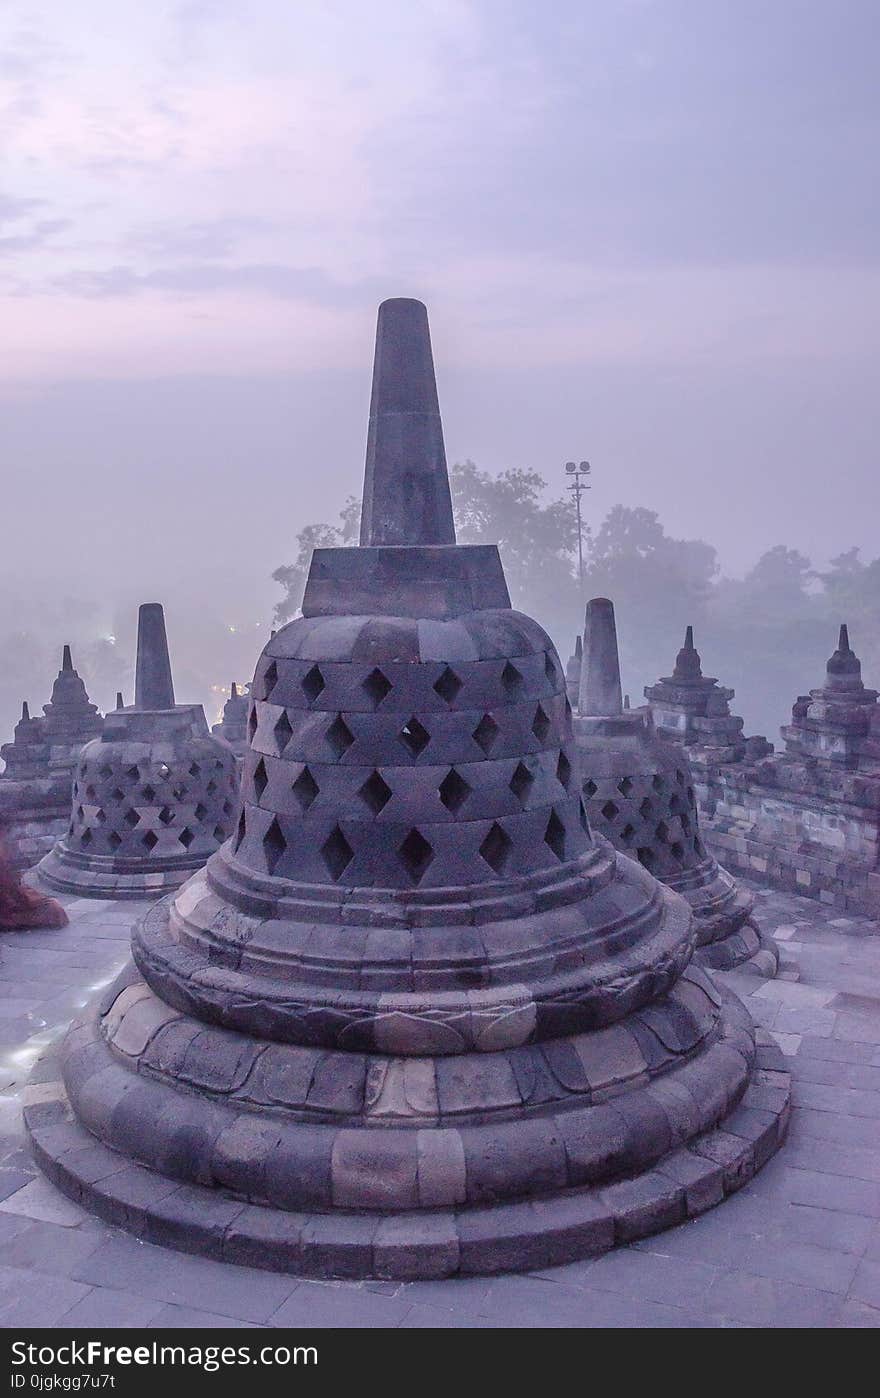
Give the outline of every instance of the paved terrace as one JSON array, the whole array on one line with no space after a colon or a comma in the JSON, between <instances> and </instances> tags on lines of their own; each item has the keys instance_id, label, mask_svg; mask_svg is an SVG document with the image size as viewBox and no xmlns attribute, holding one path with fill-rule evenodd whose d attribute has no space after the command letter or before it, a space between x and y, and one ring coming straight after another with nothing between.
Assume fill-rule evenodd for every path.
<instances>
[{"instance_id":1,"label":"paved terrace","mask_svg":"<svg viewBox=\"0 0 880 1398\"><path fill-rule=\"evenodd\" d=\"M757 889L761 924L783 947L783 975L772 983L741 975L726 978L748 1002L756 1019L776 1036L793 1069L795 1105L788 1144L741 1193L699 1219L598 1259L530 1275L427 1283L325 1283L230 1266L157 1248L99 1222L63 1197L38 1174L28 1152L21 1125L20 1098L31 1064L94 992L110 981L126 960L130 927L144 905L67 899L71 925L63 931L4 936L0 941L0 1314L1 1326L472 1327L875 1327L880 1325L880 927L863 919L841 918L818 903Z\"/></svg>"}]
</instances>

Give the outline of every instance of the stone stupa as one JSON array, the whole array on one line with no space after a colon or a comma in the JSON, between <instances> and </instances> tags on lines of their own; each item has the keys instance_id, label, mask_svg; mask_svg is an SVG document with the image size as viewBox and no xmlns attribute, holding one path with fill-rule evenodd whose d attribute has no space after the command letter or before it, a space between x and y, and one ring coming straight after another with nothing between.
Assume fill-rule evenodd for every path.
<instances>
[{"instance_id":1,"label":"stone stupa","mask_svg":"<svg viewBox=\"0 0 880 1398\"><path fill-rule=\"evenodd\" d=\"M237 760L242 761L248 744L247 721L250 705L248 693L240 690L236 683L232 681L229 698L225 702L221 721L213 726L211 731L214 735L222 738L230 745Z\"/></svg>"},{"instance_id":2,"label":"stone stupa","mask_svg":"<svg viewBox=\"0 0 880 1398\"><path fill-rule=\"evenodd\" d=\"M744 1183L781 1143L788 1111L788 1079L777 1050L756 1032L743 1006L691 963L695 935L688 903L591 833L582 802L563 666L545 631L511 607L497 548L456 544L425 306L395 299L379 308L360 547L315 550L300 617L271 638L255 667L238 831L179 892L154 906L133 933L134 962L40 1067L42 1101L26 1111L34 1151L51 1178L89 1208L151 1240L241 1263L322 1276L435 1277L541 1267L599 1251L698 1213Z\"/></svg>"},{"instance_id":3,"label":"stone stupa","mask_svg":"<svg viewBox=\"0 0 880 1398\"><path fill-rule=\"evenodd\" d=\"M234 757L227 744L209 734L202 706L175 702L162 605L150 602L139 607L135 704L108 712L101 737L83 747L75 775L69 830L37 865L41 878L55 890L100 898L154 898L185 881L230 835L237 806Z\"/></svg>"},{"instance_id":4,"label":"stone stupa","mask_svg":"<svg viewBox=\"0 0 880 1398\"><path fill-rule=\"evenodd\" d=\"M693 910L697 935L696 961L714 969L741 968L772 976L778 970L778 952L774 942L759 931L752 917L754 900L715 860L703 843L693 779L684 748L661 739L654 730L649 711L623 709L614 605L606 598L591 599L586 608L581 681L574 727L579 752L584 799L592 829L608 838L616 849L636 860L669 887L685 897Z\"/></svg>"}]
</instances>

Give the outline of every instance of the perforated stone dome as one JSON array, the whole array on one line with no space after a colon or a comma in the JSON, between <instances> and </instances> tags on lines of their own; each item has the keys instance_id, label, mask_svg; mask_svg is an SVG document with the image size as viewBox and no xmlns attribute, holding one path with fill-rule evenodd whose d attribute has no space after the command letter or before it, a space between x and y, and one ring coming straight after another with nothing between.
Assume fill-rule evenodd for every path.
<instances>
[{"instance_id":1,"label":"perforated stone dome","mask_svg":"<svg viewBox=\"0 0 880 1398\"><path fill-rule=\"evenodd\" d=\"M538 624L512 610L496 548L456 546L424 306L396 300L380 307L360 548L315 550L300 617L270 640L255 668L237 832L179 892L155 904L133 932L133 963L68 1038L62 1052L64 1132L31 1126L36 1152L54 1180L101 1213L154 1239L256 1265L324 1275L426 1277L542 1266L600 1250L697 1212L740 1184L782 1139L788 1097L781 1091L772 1113L734 1118L757 1068L773 1068L742 1006L691 964L695 934L689 903L591 833L583 806L564 674L556 651ZM722 1169L713 1155L718 1124L732 1126Z\"/></svg>"},{"instance_id":2,"label":"perforated stone dome","mask_svg":"<svg viewBox=\"0 0 880 1398\"><path fill-rule=\"evenodd\" d=\"M242 785L242 812L230 862L256 872L337 888L437 889L459 885L488 885L502 877L520 879L552 871L587 851L589 837L577 787L564 678L551 642L538 625L516 612L490 611L436 624L409 618L316 618L291 624L269 641L256 670Z\"/></svg>"},{"instance_id":3,"label":"perforated stone dome","mask_svg":"<svg viewBox=\"0 0 880 1398\"><path fill-rule=\"evenodd\" d=\"M173 705L169 665L167 687L157 692L156 698L170 697L169 707L116 709L106 716L102 736L84 745L73 780L71 817L67 832L38 866L42 879L55 889L99 897L140 897L177 887L231 835L237 810L237 788L234 756L226 743L209 735L203 709L198 705ZM164 642L163 619L159 628ZM167 646L162 664L167 665Z\"/></svg>"},{"instance_id":4,"label":"perforated stone dome","mask_svg":"<svg viewBox=\"0 0 880 1398\"><path fill-rule=\"evenodd\" d=\"M585 805L591 827L669 887L686 897L694 912L697 934L697 959L711 967L727 969L747 962L752 969L773 974L778 963L774 943L761 935L752 918L754 901L718 863L703 844L692 773L684 749L658 737L646 711L622 711L619 700L619 664L613 606L607 599L594 599L588 604L584 640L584 672L574 724Z\"/></svg>"}]
</instances>

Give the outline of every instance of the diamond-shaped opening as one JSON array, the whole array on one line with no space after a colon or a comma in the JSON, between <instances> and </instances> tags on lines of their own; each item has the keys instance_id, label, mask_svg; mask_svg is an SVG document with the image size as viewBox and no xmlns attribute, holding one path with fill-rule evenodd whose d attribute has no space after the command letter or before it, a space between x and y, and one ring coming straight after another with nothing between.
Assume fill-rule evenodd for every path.
<instances>
[{"instance_id":1,"label":"diamond-shaped opening","mask_svg":"<svg viewBox=\"0 0 880 1398\"><path fill-rule=\"evenodd\" d=\"M555 686L557 682L558 671L551 652L545 652L545 660L544 665L546 677L551 686Z\"/></svg>"},{"instance_id":2,"label":"diamond-shaped opening","mask_svg":"<svg viewBox=\"0 0 880 1398\"><path fill-rule=\"evenodd\" d=\"M628 777L623 777L618 784L618 790L624 797L628 797L631 793L633 786L632 780Z\"/></svg>"},{"instance_id":3,"label":"diamond-shaped opening","mask_svg":"<svg viewBox=\"0 0 880 1398\"><path fill-rule=\"evenodd\" d=\"M292 784L291 790L299 805L302 812L307 811L316 799L319 793L319 787L313 775L307 766L304 766L298 777Z\"/></svg>"},{"instance_id":4,"label":"diamond-shaped opening","mask_svg":"<svg viewBox=\"0 0 880 1398\"><path fill-rule=\"evenodd\" d=\"M140 822L140 816L133 808L129 808L124 814L123 819L128 826L133 829Z\"/></svg>"},{"instance_id":5,"label":"diamond-shaped opening","mask_svg":"<svg viewBox=\"0 0 880 1398\"><path fill-rule=\"evenodd\" d=\"M374 668L362 683L362 687L375 708L379 706L394 687L388 677L378 668Z\"/></svg>"},{"instance_id":6,"label":"diamond-shaped opening","mask_svg":"<svg viewBox=\"0 0 880 1398\"><path fill-rule=\"evenodd\" d=\"M118 785L111 793L111 799L115 801L121 801L125 799L125 793Z\"/></svg>"},{"instance_id":7,"label":"diamond-shaped opening","mask_svg":"<svg viewBox=\"0 0 880 1398\"><path fill-rule=\"evenodd\" d=\"M345 722L341 714L337 714L327 730L325 735L328 743L335 757L339 759L355 741L354 736Z\"/></svg>"},{"instance_id":8,"label":"diamond-shaped opening","mask_svg":"<svg viewBox=\"0 0 880 1398\"><path fill-rule=\"evenodd\" d=\"M249 710L248 719L248 738L249 744L252 744L258 725L258 717L255 703L252 703Z\"/></svg>"},{"instance_id":9,"label":"diamond-shaped opening","mask_svg":"<svg viewBox=\"0 0 880 1398\"><path fill-rule=\"evenodd\" d=\"M174 812L167 806L163 806L157 815L160 822L167 826L173 822L174 818Z\"/></svg>"},{"instance_id":10,"label":"diamond-shaped opening","mask_svg":"<svg viewBox=\"0 0 880 1398\"><path fill-rule=\"evenodd\" d=\"M699 836L694 837L694 850L697 855L702 858L705 853L705 848Z\"/></svg>"},{"instance_id":11,"label":"diamond-shaped opening","mask_svg":"<svg viewBox=\"0 0 880 1398\"><path fill-rule=\"evenodd\" d=\"M123 841L122 836L115 830L110 832L108 839L108 844L112 850L116 850L122 845Z\"/></svg>"},{"instance_id":12,"label":"diamond-shaped opening","mask_svg":"<svg viewBox=\"0 0 880 1398\"><path fill-rule=\"evenodd\" d=\"M670 849L672 856L678 860L683 860L685 851L684 846L681 842L677 841L671 844Z\"/></svg>"},{"instance_id":13,"label":"diamond-shaped opening","mask_svg":"<svg viewBox=\"0 0 880 1398\"><path fill-rule=\"evenodd\" d=\"M268 777L262 756L257 763L254 770L253 779L254 789L258 803L260 801L268 784Z\"/></svg>"},{"instance_id":14,"label":"diamond-shaped opening","mask_svg":"<svg viewBox=\"0 0 880 1398\"><path fill-rule=\"evenodd\" d=\"M535 780L535 776L521 760L513 773L508 786L519 801L524 802Z\"/></svg>"},{"instance_id":15,"label":"diamond-shaped opening","mask_svg":"<svg viewBox=\"0 0 880 1398\"><path fill-rule=\"evenodd\" d=\"M682 770L677 769L675 773L675 778L676 782L681 785L685 785L685 775Z\"/></svg>"},{"instance_id":16,"label":"diamond-shaped opening","mask_svg":"<svg viewBox=\"0 0 880 1398\"><path fill-rule=\"evenodd\" d=\"M85 793L86 797L90 802L95 800L97 795L96 788L92 785L87 785Z\"/></svg>"},{"instance_id":17,"label":"diamond-shaped opening","mask_svg":"<svg viewBox=\"0 0 880 1398\"><path fill-rule=\"evenodd\" d=\"M689 803L694 804L695 800L695 795L694 790L692 786L688 786L687 791L687 796Z\"/></svg>"},{"instance_id":18,"label":"diamond-shaped opening","mask_svg":"<svg viewBox=\"0 0 880 1398\"><path fill-rule=\"evenodd\" d=\"M563 787L568 791L572 772L572 766L565 752L561 751L559 757L557 764L556 773L557 778Z\"/></svg>"},{"instance_id":19,"label":"diamond-shaped opening","mask_svg":"<svg viewBox=\"0 0 880 1398\"><path fill-rule=\"evenodd\" d=\"M583 783L583 791L586 797L590 800L596 794L598 787L596 783L591 779L589 779Z\"/></svg>"},{"instance_id":20,"label":"diamond-shaped opening","mask_svg":"<svg viewBox=\"0 0 880 1398\"><path fill-rule=\"evenodd\" d=\"M662 843L668 842L669 830L666 822L661 820L656 827L656 838Z\"/></svg>"},{"instance_id":21,"label":"diamond-shaped opening","mask_svg":"<svg viewBox=\"0 0 880 1398\"><path fill-rule=\"evenodd\" d=\"M635 833L635 828L631 823L627 823L620 832L620 839L627 844L633 837Z\"/></svg>"},{"instance_id":22,"label":"diamond-shaped opening","mask_svg":"<svg viewBox=\"0 0 880 1398\"><path fill-rule=\"evenodd\" d=\"M550 720L541 704L538 704L532 724L532 731L539 742L544 742L550 730L551 726Z\"/></svg>"},{"instance_id":23,"label":"diamond-shaped opening","mask_svg":"<svg viewBox=\"0 0 880 1398\"><path fill-rule=\"evenodd\" d=\"M224 842L226 838L226 831L219 825L213 829L213 839L219 844Z\"/></svg>"},{"instance_id":24,"label":"diamond-shaped opening","mask_svg":"<svg viewBox=\"0 0 880 1398\"><path fill-rule=\"evenodd\" d=\"M216 782L212 778L206 785L205 789L208 794L212 794L216 792L217 788Z\"/></svg>"},{"instance_id":25,"label":"diamond-shaped opening","mask_svg":"<svg viewBox=\"0 0 880 1398\"><path fill-rule=\"evenodd\" d=\"M557 858L561 861L565 859L565 826L554 810L549 819L544 836L545 842Z\"/></svg>"},{"instance_id":26,"label":"diamond-shaped opening","mask_svg":"<svg viewBox=\"0 0 880 1398\"><path fill-rule=\"evenodd\" d=\"M156 793L155 789L151 785L147 785L142 788L142 796L149 804L155 799Z\"/></svg>"},{"instance_id":27,"label":"diamond-shaped opening","mask_svg":"<svg viewBox=\"0 0 880 1398\"><path fill-rule=\"evenodd\" d=\"M681 808L681 800L677 793L673 793L669 798L668 807L670 814L677 815Z\"/></svg>"},{"instance_id":28,"label":"diamond-shaped opening","mask_svg":"<svg viewBox=\"0 0 880 1398\"><path fill-rule=\"evenodd\" d=\"M336 881L341 877L353 857L354 852L340 827L337 825L323 845L320 852L330 875Z\"/></svg>"},{"instance_id":29,"label":"diamond-shaped opening","mask_svg":"<svg viewBox=\"0 0 880 1398\"><path fill-rule=\"evenodd\" d=\"M503 690L507 699L512 702L518 699L522 691L523 685L523 678L521 672L508 660L504 666L500 677Z\"/></svg>"},{"instance_id":30,"label":"diamond-shaped opening","mask_svg":"<svg viewBox=\"0 0 880 1398\"><path fill-rule=\"evenodd\" d=\"M240 846L245 836L246 830L246 823L244 810L241 811L233 844L233 850L237 850Z\"/></svg>"},{"instance_id":31,"label":"diamond-shaped opening","mask_svg":"<svg viewBox=\"0 0 880 1398\"><path fill-rule=\"evenodd\" d=\"M195 833L187 826L179 835L178 838L179 842L187 849L191 846L196 837Z\"/></svg>"},{"instance_id":32,"label":"diamond-shaped opening","mask_svg":"<svg viewBox=\"0 0 880 1398\"><path fill-rule=\"evenodd\" d=\"M682 813L679 818L682 829L687 834L689 834L691 829L691 819L688 813Z\"/></svg>"},{"instance_id":33,"label":"diamond-shaped opening","mask_svg":"<svg viewBox=\"0 0 880 1398\"><path fill-rule=\"evenodd\" d=\"M104 764L98 770L98 776L105 780L106 780L113 775L113 770L111 766Z\"/></svg>"},{"instance_id":34,"label":"diamond-shaped opening","mask_svg":"<svg viewBox=\"0 0 880 1398\"><path fill-rule=\"evenodd\" d=\"M573 713L571 703L566 695L564 702L566 718L567 721L571 721Z\"/></svg>"},{"instance_id":35,"label":"diamond-shaped opening","mask_svg":"<svg viewBox=\"0 0 880 1398\"><path fill-rule=\"evenodd\" d=\"M278 676L277 665L273 659L267 667L264 673L263 680L263 697L268 700L277 682Z\"/></svg>"},{"instance_id":36,"label":"diamond-shaped opening","mask_svg":"<svg viewBox=\"0 0 880 1398\"><path fill-rule=\"evenodd\" d=\"M198 777L201 773L201 769L198 763L193 762L188 769L189 775L194 778Z\"/></svg>"},{"instance_id":37,"label":"diamond-shaped opening","mask_svg":"<svg viewBox=\"0 0 880 1398\"><path fill-rule=\"evenodd\" d=\"M182 784L179 784L172 788L172 796L175 801L181 802L186 798L187 792L186 786Z\"/></svg>"},{"instance_id":38,"label":"diamond-shaped opening","mask_svg":"<svg viewBox=\"0 0 880 1398\"><path fill-rule=\"evenodd\" d=\"M509 859L512 842L506 831L496 822L491 827L481 844L479 850L480 855L494 872L499 875L503 873Z\"/></svg>"},{"instance_id":39,"label":"diamond-shaped opening","mask_svg":"<svg viewBox=\"0 0 880 1398\"><path fill-rule=\"evenodd\" d=\"M659 774L655 774L652 778L652 786L655 792L659 792L663 791L666 785L665 780Z\"/></svg>"},{"instance_id":40,"label":"diamond-shaped opening","mask_svg":"<svg viewBox=\"0 0 880 1398\"><path fill-rule=\"evenodd\" d=\"M609 800L602 805L601 812L606 821L611 821L618 815L619 808L613 801Z\"/></svg>"},{"instance_id":41,"label":"diamond-shaped opening","mask_svg":"<svg viewBox=\"0 0 880 1398\"><path fill-rule=\"evenodd\" d=\"M486 755L491 751L499 731L499 726L490 714L484 714L472 734L473 739Z\"/></svg>"},{"instance_id":42,"label":"diamond-shaped opening","mask_svg":"<svg viewBox=\"0 0 880 1398\"><path fill-rule=\"evenodd\" d=\"M102 808L98 808L95 814L95 819L97 823L104 824L107 818L106 814Z\"/></svg>"},{"instance_id":43,"label":"diamond-shaped opening","mask_svg":"<svg viewBox=\"0 0 880 1398\"><path fill-rule=\"evenodd\" d=\"M282 755L293 733L293 729L285 708L274 726L273 734L277 752L279 756Z\"/></svg>"},{"instance_id":44,"label":"diamond-shaped opening","mask_svg":"<svg viewBox=\"0 0 880 1398\"><path fill-rule=\"evenodd\" d=\"M86 847L92 843L93 837L90 829L86 828L81 835L80 842L81 847ZM118 836L117 839L121 843Z\"/></svg>"},{"instance_id":45,"label":"diamond-shaped opening","mask_svg":"<svg viewBox=\"0 0 880 1398\"><path fill-rule=\"evenodd\" d=\"M645 797L640 804L639 809L639 813L643 819L648 819L653 811L653 804L649 798Z\"/></svg>"},{"instance_id":46,"label":"diamond-shaped opening","mask_svg":"<svg viewBox=\"0 0 880 1398\"><path fill-rule=\"evenodd\" d=\"M136 782L139 779L140 773L137 765L133 765L125 769L125 776Z\"/></svg>"},{"instance_id":47,"label":"diamond-shaped opening","mask_svg":"<svg viewBox=\"0 0 880 1398\"><path fill-rule=\"evenodd\" d=\"M636 852L638 861L646 868L650 870L656 865L656 856L653 850L648 847L639 847Z\"/></svg>"},{"instance_id":48,"label":"diamond-shaped opening","mask_svg":"<svg viewBox=\"0 0 880 1398\"><path fill-rule=\"evenodd\" d=\"M413 717L404 726L398 736L414 757L418 757L430 741L430 735L417 718Z\"/></svg>"},{"instance_id":49,"label":"diamond-shaped opening","mask_svg":"<svg viewBox=\"0 0 880 1398\"><path fill-rule=\"evenodd\" d=\"M160 839L153 831L147 831L142 840L143 845L151 852Z\"/></svg>"},{"instance_id":50,"label":"diamond-shaped opening","mask_svg":"<svg viewBox=\"0 0 880 1398\"><path fill-rule=\"evenodd\" d=\"M440 784L439 789L440 798L445 807L453 813L457 813L471 791L471 787L455 769L451 768Z\"/></svg>"},{"instance_id":51,"label":"diamond-shaped opening","mask_svg":"<svg viewBox=\"0 0 880 1398\"><path fill-rule=\"evenodd\" d=\"M433 850L428 842L417 829L413 828L409 832L398 850L398 856L414 883L418 883L423 876L433 859Z\"/></svg>"},{"instance_id":52,"label":"diamond-shaped opening","mask_svg":"<svg viewBox=\"0 0 880 1398\"><path fill-rule=\"evenodd\" d=\"M222 813L225 817L231 815L232 811L232 804L228 801L224 801L222 807Z\"/></svg>"},{"instance_id":53,"label":"diamond-shaped opening","mask_svg":"<svg viewBox=\"0 0 880 1398\"><path fill-rule=\"evenodd\" d=\"M436 693L448 704L452 704L463 686L463 682L450 667L446 666L433 687Z\"/></svg>"},{"instance_id":54,"label":"diamond-shaped opening","mask_svg":"<svg viewBox=\"0 0 880 1398\"><path fill-rule=\"evenodd\" d=\"M374 815L378 815L391 798L393 794L392 790L382 777L378 770L374 770L359 789L358 795Z\"/></svg>"},{"instance_id":55,"label":"diamond-shaped opening","mask_svg":"<svg viewBox=\"0 0 880 1398\"><path fill-rule=\"evenodd\" d=\"M195 806L194 815L198 821L203 821L208 813L208 809L200 802Z\"/></svg>"},{"instance_id":56,"label":"diamond-shaped opening","mask_svg":"<svg viewBox=\"0 0 880 1398\"><path fill-rule=\"evenodd\" d=\"M585 833L589 833L589 824L586 809L583 800L579 798L579 817L581 826Z\"/></svg>"},{"instance_id":57,"label":"diamond-shaped opening","mask_svg":"<svg viewBox=\"0 0 880 1398\"><path fill-rule=\"evenodd\" d=\"M277 819L274 817L263 838L262 843L268 873L272 875L279 861L286 851L287 843Z\"/></svg>"},{"instance_id":58,"label":"diamond-shaped opening","mask_svg":"<svg viewBox=\"0 0 880 1398\"><path fill-rule=\"evenodd\" d=\"M313 665L304 676L301 681L301 687L309 703L314 703L326 686L322 673L317 665Z\"/></svg>"}]
</instances>

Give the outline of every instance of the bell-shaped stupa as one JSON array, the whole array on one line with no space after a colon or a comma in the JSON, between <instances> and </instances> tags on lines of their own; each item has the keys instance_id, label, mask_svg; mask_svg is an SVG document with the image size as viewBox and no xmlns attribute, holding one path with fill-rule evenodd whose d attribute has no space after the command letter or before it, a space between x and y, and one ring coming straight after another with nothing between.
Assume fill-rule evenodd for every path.
<instances>
[{"instance_id":1,"label":"bell-shaped stupa","mask_svg":"<svg viewBox=\"0 0 880 1398\"><path fill-rule=\"evenodd\" d=\"M238 831L180 891L154 907L134 930L134 963L70 1033L59 1055L63 1083L49 1124L35 1106L27 1121L38 1156L53 1179L99 1213L152 1239L235 1261L319 1275L425 1277L537 1267L602 1250L700 1211L745 1181L779 1144L787 1113L787 1075L754 1088L756 1068L777 1072L778 1054L760 1046L745 1008L690 963L695 937L688 903L591 833L582 802L563 666L545 631L512 608L496 547L456 547L426 312L417 301L390 300L379 311L360 547L315 550L301 616L270 639L255 669ZM739 1111L752 1092L767 1111Z\"/></svg>"},{"instance_id":2,"label":"bell-shaped stupa","mask_svg":"<svg viewBox=\"0 0 880 1398\"><path fill-rule=\"evenodd\" d=\"M752 917L754 901L717 862L703 844L691 770L684 748L658 737L647 711L622 708L617 636L613 604L605 598L590 600L586 608L582 676L574 728L579 751L584 799L592 829L687 899L693 911L697 933L696 961L715 969L746 968L765 975L774 975L779 965L776 944L759 931Z\"/></svg>"},{"instance_id":3,"label":"bell-shaped stupa","mask_svg":"<svg viewBox=\"0 0 880 1398\"><path fill-rule=\"evenodd\" d=\"M202 706L175 703L162 605L151 602L139 608L135 704L108 712L101 737L83 747L75 774L69 830L39 863L40 876L55 890L102 898L154 898L180 884L212 854L231 832L237 805L234 755L226 744L209 734Z\"/></svg>"}]
</instances>

